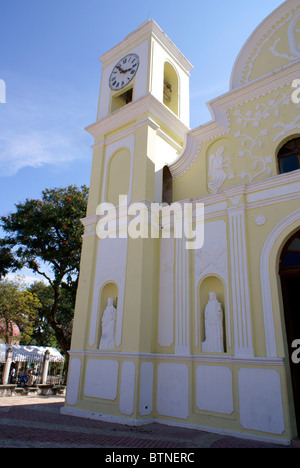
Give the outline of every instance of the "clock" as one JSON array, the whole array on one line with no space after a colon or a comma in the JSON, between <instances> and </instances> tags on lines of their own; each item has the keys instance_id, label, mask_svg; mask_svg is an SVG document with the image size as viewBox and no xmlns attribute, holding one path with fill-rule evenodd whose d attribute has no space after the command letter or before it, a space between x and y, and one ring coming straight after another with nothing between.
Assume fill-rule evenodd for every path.
<instances>
[{"instance_id":1,"label":"clock","mask_svg":"<svg viewBox=\"0 0 300 468\"><path fill-rule=\"evenodd\" d=\"M119 61L114 67L110 76L109 81L109 85L111 89L115 91L123 88L133 79L137 72L139 65L139 58L137 54L130 53L125 56L121 59Z\"/></svg>"}]
</instances>

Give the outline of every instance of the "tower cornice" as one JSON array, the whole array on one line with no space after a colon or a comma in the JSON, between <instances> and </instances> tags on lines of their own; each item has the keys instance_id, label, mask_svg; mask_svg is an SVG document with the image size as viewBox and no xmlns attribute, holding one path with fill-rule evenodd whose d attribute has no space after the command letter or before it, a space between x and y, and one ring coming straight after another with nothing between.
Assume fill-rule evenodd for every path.
<instances>
[{"instance_id":1,"label":"tower cornice","mask_svg":"<svg viewBox=\"0 0 300 468\"><path fill-rule=\"evenodd\" d=\"M161 29L154 20L150 19L143 23L134 31L127 36L123 41L101 56L99 59L105 66L114 61L124 52L129 50L137 44L143 42L147 38L153 37L172 54L177 63L188 73L193 69L192 65L180 51L167 35Z\"/></svg>"}]
</instances>

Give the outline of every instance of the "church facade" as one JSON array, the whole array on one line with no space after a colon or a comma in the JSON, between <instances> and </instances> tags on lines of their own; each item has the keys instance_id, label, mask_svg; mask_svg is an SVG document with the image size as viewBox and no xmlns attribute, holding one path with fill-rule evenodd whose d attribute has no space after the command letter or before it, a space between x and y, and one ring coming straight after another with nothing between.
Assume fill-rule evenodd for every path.
<instances>
[{"instance_id":1,"label":"church facade","mask_svg":"<svg viewBox=\"0 0 300 468\"><path fill-rule=\"evenodd\" d=\"M86 129L94 138L90 192L83 239L81 265L74 321L66 399L63 413L136 425L158 422L256 438L276 440L285 443L299 434L300 424L300 203L300 0L287 0L260 24L242 48L233 68L229 92L207 103L213 120L194 129L189 129L189 78L192 66L154 21L148 20L101 58L103 66L97 120ZM193 225L200 227L203 242L189 245L186 230L177 230L176 211Z\"/></svg>"}]
</instances>

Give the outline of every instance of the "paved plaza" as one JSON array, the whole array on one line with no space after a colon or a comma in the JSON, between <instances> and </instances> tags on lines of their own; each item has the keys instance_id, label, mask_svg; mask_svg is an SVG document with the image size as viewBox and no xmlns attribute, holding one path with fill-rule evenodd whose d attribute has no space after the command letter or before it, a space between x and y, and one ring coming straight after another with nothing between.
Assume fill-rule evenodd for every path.
<instances>
[{"instance_id":1,"label":"paved plaza","mask_svg":"<svg viewBox=\"0 0 300 468\"><path fill-rule=\"evenodd\" d=\"M0 448L94 448L115 449L115 451L107 451L108 456L116 457L123 453L130 454L130 448L135 454L139 453L137 449L150 449L154 454L166 450L170 452L183 451L187 453L192 452L196 453L198 448L286 448L285 446L214 434L198 430L167 426L155 423L139 427L133 427L93 420L84 419L61 414L60 409L64 403L64 396L27 396L0 397ZM189 460L193 461L193 454Z\"/></svg>"}]
</instances>

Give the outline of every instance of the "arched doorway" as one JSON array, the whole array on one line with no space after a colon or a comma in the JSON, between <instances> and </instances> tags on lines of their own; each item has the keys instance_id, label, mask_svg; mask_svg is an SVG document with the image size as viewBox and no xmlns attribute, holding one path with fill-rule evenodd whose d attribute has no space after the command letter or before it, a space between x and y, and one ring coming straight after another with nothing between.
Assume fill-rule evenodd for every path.
<instances>
[{"instance_id":1,"label":"arched doorway","mask_svg":"<svg viewBox=\"0 0 300 468\"><path fill-rule=\"evenodd\" d=\"M172 176L170 170L168 166L164 166L163 169L163 192L162 201L163 203L172 204Z\"/></svg>"},{"instance_id":2,"label":"arched doorway","mask_svg":"<svg viewBox=\"0 0 300 468\"><path fill-rule=\"evenodd\" d=\"M279 271L281 282L284 309L284 313L287 337L287 341L290 361L291 374L293 389L294 401L298 434L300 434L300 363L293 362L292 357L294 349L292 346L294 340L300 339L300 230L298 230L286 243L282 250L280 260Z\"/></svg>"}]
</instances>

